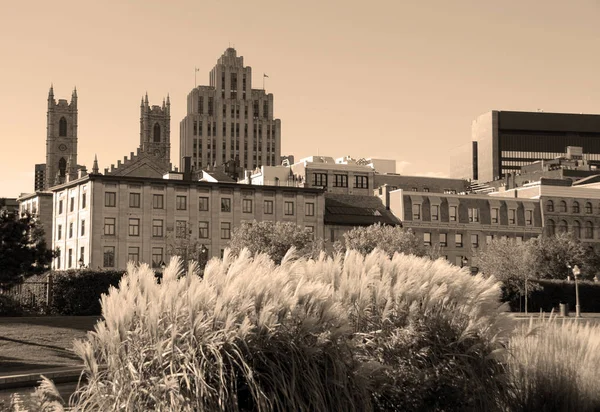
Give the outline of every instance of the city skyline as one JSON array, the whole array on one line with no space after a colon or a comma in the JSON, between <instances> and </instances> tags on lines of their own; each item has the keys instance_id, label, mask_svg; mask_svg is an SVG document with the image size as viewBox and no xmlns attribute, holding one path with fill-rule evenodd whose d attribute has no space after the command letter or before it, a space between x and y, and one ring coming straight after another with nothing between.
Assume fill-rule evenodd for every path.
<instances>
[{"instance_id":1,"label":"city skyline","mask_svg":"<svg viewBox=\"0 0 600 412\"><path fill-rule=\"evenodd\" d=\"M275 117L282 119L282 155L292 154L298 159L315 154L338 156L367 156L397 159L399 173L448 176L450 150L471 140L471 123L477 116L492 109L578 113L600 113L600 97L593 94L600 85L594 69L599 58L591 53L600 34L595 22L600 11L599 3L587 0L577 6L539 1L524 5L512 0L495 5L467 1L429 5L399 5L392 2L344 2L288 4L263 1L250 4L203 4L181 1L171 5L152 2L123 4L110 1L96 7L69 1L60 9L39 1L36 7L15 4L0 17L4 76L0 80L4 98L0 104L0 122L3 126L3 149L0 154L0 198L33 191L34 165L45 161L47 92L52 82L56 99L68 99L76 85L79 98L78 163L91 168L95 153L102 170L137 149L139 137L139 97L148 91L150 104L161 104L163 96L171 97L171 161L179 167L179 123L186 115L186 96L194 87L194 67L198 67L197 84L204 84L217 58L231 45L253 70L254 87L261 87L263 74L268 74L265 90L275 96Z\"/></svg>"}]
</instances>

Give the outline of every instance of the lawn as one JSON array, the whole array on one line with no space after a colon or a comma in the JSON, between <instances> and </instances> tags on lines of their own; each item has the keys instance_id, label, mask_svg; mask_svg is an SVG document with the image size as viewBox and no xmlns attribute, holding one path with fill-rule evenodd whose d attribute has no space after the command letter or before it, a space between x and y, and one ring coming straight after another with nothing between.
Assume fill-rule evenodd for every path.
<instances>
[{"instance_id":1,"label":"lawn","mask_svg":"<svg viewBox=\"0 0 600 412\"><path fill-rule=\"evenodd\" d=\"M0 317L0 376L3 376L55 368L70 367L82 364L80 360L72 351L72 343L74 339L83 338L88 330L92 330L99 317L88 316L62 316L58 317Z\"/></svg>"}]
</instances>

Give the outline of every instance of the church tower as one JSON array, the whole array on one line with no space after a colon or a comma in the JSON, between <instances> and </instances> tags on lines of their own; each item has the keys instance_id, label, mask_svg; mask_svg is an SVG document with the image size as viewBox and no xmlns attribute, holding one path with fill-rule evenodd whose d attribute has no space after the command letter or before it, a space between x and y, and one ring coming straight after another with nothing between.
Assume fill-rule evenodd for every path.
<instances>
[{"instance_id":1,"label":"church tower","mask_svg":"<svg viewBox=\"0 0 600 412\"><path fill-rule=\"evenodd\" d=\"M148 100L147 93L141 102L140 133L140 152L151 155L156 157L158 161L166 166L166 170L169 170L170 164L170 99L168 95L166 101L163 99L162 107L157 105L150 106Z\"/></svg>"},{"instance_id":2,"label":"church tower","mask_svg":"<svg viewBox=\"0 0 600 412\"><path fill-rule=\"evenodd\" d=\"M54 98L53 87L51 86L48 97L47 126L46 153L46 160L44 190L77 177L77 93L75 88L73 92L70 103L65 99L59 99L57 103Z\"/></svg>"}]
</instances>

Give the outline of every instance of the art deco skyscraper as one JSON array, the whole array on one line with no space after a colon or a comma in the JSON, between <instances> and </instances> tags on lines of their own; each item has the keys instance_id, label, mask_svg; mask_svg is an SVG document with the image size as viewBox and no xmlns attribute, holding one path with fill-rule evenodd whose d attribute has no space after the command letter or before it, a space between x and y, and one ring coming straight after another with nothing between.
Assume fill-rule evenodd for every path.
<instances>
[{"instance_id":1,"label":"art deco skyscraper","mask_svg":"<svg viewBox=\"0 0 600 412\"><path fill-rule=\"evenodd\" d=\"M238 57L234 48L228 48L211 71L209 86L198 86L189 93L187 100L187 114L180 124L180 164L184 164L184 157L190 156L193 168L197 170L216 165L220 166L231 160L239 159L239 166L246 169L253 169L262 165L280 165L281 141L280 132L281 120L273 118L273 94L268 94L262 89L252 89L252 68L244 65L242 56Z\"/></svg>"}]
</instances>

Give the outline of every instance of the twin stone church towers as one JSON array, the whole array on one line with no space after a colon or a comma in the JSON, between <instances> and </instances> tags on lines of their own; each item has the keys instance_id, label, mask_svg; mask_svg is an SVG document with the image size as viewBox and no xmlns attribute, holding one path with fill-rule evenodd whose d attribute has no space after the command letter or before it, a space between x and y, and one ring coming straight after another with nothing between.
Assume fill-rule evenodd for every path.
<instances>
[{"instance_id":1,"label":"twin stone church towers","mask_svg":"<svg viewBox=\"0 0 600 412\"><path fill-rule=\"evenodd\" d=\"M210 73L210 86L197 86L189 93L187 114L180 124L180 156L183 165L183 157L190 157L192 166L197 169L224 164L228 161L234 161L248 170L262 165L275 165L280 163L280 119L273 119L273 96L260 89L251 89L251 67L243 67L243 57L237 57L235 49L228 48ZM55 100L53 86L48 94L47 120L46 163L35 165L35 191L41 191L74 179L87 172L86 168L77 164L78 142L78 125L77 90L73 90L70 102L65 99ZM170 161L171 150L170 137L170 100L168 95L161 105L150 105L147 94L142 99L140 107L140 140L138 150L109 169L104 169L104 174L149 177L161 177L172 169ZM99 173L96 160L91 173Z\"/></svg>"}]
</instances>

